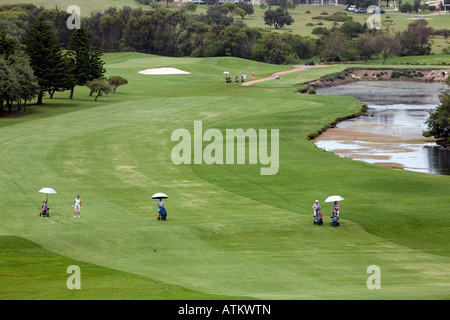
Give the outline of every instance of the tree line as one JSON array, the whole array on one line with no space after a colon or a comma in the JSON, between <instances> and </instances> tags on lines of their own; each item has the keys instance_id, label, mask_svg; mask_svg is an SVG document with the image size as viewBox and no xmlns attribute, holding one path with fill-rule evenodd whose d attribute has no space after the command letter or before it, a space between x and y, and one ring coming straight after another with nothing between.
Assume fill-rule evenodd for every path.
<instances>
[{"instance_id":1,"label":"tree line","mask_svg":"<svg viewBox=\"0 0 450 320\"><path fill-rule=\"evenodd\" d=\"M37 104L43 104L44 93L48 93L50 98L58 91L70 90L69 99L73 99L75 86L85 85L90 81L103 77L105 71L101 57L102 53L91 46L83 27L73 31L69 38L68 46L63 49L60 42L60 38L51 23L41 15L36 22L32 24L28 31L21 36L20 42L8 34L3 28L0 32L0 115L4 113L6 106L8 114L12 113L13 102L17 104L17 110L25 110L26 102L37 97Z\"/></svg>"},{"instance_id":2,"label":"tree line","mask_svg":"<svg viewBox=\"0 0 450 320\"><path fill-rule=\"evenodd\" d=\"M0 116L5 112L4 108L6 108L8 115L12 113L13 104L17 102L17 109L20 110L26 111L26 102L34 99L39 89L39 84L31 66L28 56L23 51L15 52L15 42L11 39L7 38L5 30L0 33L0 52L5 53L0 55Z\"/></svg>"},{"instance_id":3,"label":"tree line","mask_svg":"<svg viewBox=\"0 0 450 320\"><path fill-rule=\"evenodd\" d=\"M98 11L82 17L82 21L90 46L104 52L134 51L159 55L203 57L218 56L233 56L270 63L294 63L301 59L309 59L316 55L323 61L349 61L369 58L381 54L384 58L393 55L414 55L429 54L431 50L431 38L433 31L424 20L418 20L411 23L404 32L396 32L392 21L388 18L381 30L368 30L366 25L355 22L344 12L318 17L334 22L331 28L318 27L314 30L319 38L272 31L248 27L245 23L245 16L253 14L253 7L249 2L216 4L208 5L206 13L196 13L196 4L190 3L183 7L171 10L157 4L145 11L142 7L133 9L127 5L121 8L111 7L102 12ZM20 42L24 34L41 17L50 22L58 35L61 46L67 48L72 31L67 29L66 22L69 14L56 8L48 10L31 5L0 5L0 16L9 18L1 20L0 27ZM266 24L279 28L294 23L287 9L293 5L288 0L265 0L268 8L265 14ZM372 4L373 0L365 0L365 4ZM236 16L242 17L237 21ZM277 8L270 8L277 4Z\"/></svg>"},{"instance_id":4,"label":"tree line","mask_svg":"<svg viewBox=\"0 0 450 320\"><path fill-rule=\"evenodd\" d=\"M325 61L356 61L362 59L367 62L372 56L381 56L384 64L389 57L396 56L423 55L431 54L431 38L433 35L433 29L429 26L427 21L423 19L411 22L404 31L395 31L395 23L387 15L381 22L381 28L369 30L366 25L349 20L340 25L336 21L330 29L322 28L319 33L321 37L316 41L317 49L317 55Z\"/></svg>"},{"instance_id":5,"label":"tree line","mask_svg":"<svg viewBox=\"0 0 450 320\"><path fill-rule=\"evenodd\" d=\"M63 29L60 24L67 21L68 14L57 9L48 10L28 4L24 5L5 5L0 7L0 16L12 18L0 20L0 116L7 114L12 114L14 103L18 111L26 111L27 102L36 99L38 105L43 104L44 94L48 94L49 98L53 98L54 93L58 91L69 91L68 98L73 99L76 86L86 86L91 90L90 95L96 92L95 101L101 95L111 92L115 93L118 86L127 84L127 80L119 76L110 76L107 80L104 76L105 72L102 57L103 53L90 44L90 40L83 25L79 29L69 30L66 25Z\"/></svg>"},{"instance_id":6,"label":"tree line","mask_svg":"<svg viewBox=\"0 0 450 320\"><path fill-rule=\"evenodd\" d=\"M380 30L368 30L366 26L354 21L343 12L324 16L326 20L334 21L331 28L322 28L317 38L248 27L244 22L245 16L253 13L253 6L248 3L237 4L231 3L209 5L205 13L196 13L196 5L190 3L184 7L172 10L159 6L146 10L141 7L133 9L127 5L121 8L111 7L102 12L98 11L82 17L80 29L69 30L66 23L70 15L59 8L47 9L30 4L0 5L0 77L12 80L7 83L0 81L0 112L6 107L11 112L12 103L17 102L18 109L33 98L33 91L37 97L37 103L41 104L45 92L51 99L55 92L69 90L69 99L73 98L75 86L90 84L92 93L102 94L111 91L103 77L105 72L101 58L102 52L133 51L169 56L211 57L216 56L232 56L275 64L298 63L299 59L308 60L315 56L324 62L349 61L363 59L367 60L376 55L381 55L384 61L394 55L416 55L429 54L431 50L430 38L433 33L426 20L417 20L410 23L404 32L395 31L394 21L386 17ZM286 16L289 2L284 0L269 0L267 11L278 12L287 25L290 20ZM21 86L26 85L21 78L29 79L27 91ZM241 16L240 21L235 21L235 16ZM277 9L270 8L275 4L279 5Z\"/></svg>"},{"instance_id":7,"label":"tree line","mask_svg":"<svg viewBox=\"0 0 450 320\"><path fill-rule=\"evenodd\" d=\"M133 9L127 5L121 8L111 7L103 11L92 12L89 16L82 16L81 23L84 27L89 43L92 47L105 52L133 51L168 56L191 56L195 57L210 56L233 56L273 63L290 63L295 58L311 58L315 53L315 41L310 37L302 37L298 35L274 33L270 31L248 27L243 21L235 21L236 17L243 17L253 13L253 6L247 3L238 4L230 3L222 5L217 3L208 7L206 13L196 13L196 7L193 3L179 9L171 10L160 6L153 9L145 10L141 7ZM17 4L0 6L0 16L7 18L0 21L0 29L4 30L20 44L23 44L23 37L40 17L51 23L55 32L58 34L61 46L67 49L72 31L67 29L66 22L71 15L60 9L45 9L30 5Z\"/></svg>"}]
</instances>

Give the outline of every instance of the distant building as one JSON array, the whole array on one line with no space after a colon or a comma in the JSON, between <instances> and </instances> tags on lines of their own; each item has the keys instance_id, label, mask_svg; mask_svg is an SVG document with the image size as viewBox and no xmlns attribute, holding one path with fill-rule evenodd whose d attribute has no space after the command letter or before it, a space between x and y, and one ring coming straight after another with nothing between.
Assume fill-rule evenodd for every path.
<instances>
[{"instance_id":1,"label":"distant building","mask_svg":"<svg viewBox=\"0 0 450 320\"><path fill-rule=\"evenodd\" d=\"M440 2L442 1L438 0L436 1L426 1L425 3L426 5L431 6L440 7Z\"/></svg>"},{"instance_id":2,"label":"distant building","mask_svg":"<svg viewBox=\"0 0 450 320\"><path fill-rule=\"evenodd\" d=\"M434 7L438 8L442 5L444 8L445 6L445 1L443 0L435 0L431 1L426 1L425 3L429 6L436 6Z\"/></svg>"}]
</instances>

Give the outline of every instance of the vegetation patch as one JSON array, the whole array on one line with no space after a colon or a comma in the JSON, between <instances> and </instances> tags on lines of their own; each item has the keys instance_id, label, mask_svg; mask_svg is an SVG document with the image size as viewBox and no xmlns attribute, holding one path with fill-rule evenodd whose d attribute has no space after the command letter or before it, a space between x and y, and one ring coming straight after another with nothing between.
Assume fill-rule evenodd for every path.
<instances>
[{"instance_id":1,"label":"vegetation patch","mask_svg":"<svg viewBox=\"0 0 450 320\"><path fill-rule=\"evenodd\" d=\"M330 15L327 14L329 13L323 12L322 11L321 15L312 17L312 19L319 20L333 21L340 22L344 22L349 21L354 19L352 17L347 15L347 13L343 12L336 12Z\"/></svg>"}]
</instances>

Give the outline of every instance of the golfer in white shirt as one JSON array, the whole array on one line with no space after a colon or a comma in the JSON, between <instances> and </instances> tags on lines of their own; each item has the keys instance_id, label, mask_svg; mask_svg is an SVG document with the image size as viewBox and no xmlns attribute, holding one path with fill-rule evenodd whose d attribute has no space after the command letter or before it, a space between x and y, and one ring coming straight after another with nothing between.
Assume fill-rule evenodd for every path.
<instances>
[{"instance_id":1,"label":"golfer in white shirt","mask_svg":"<svg viewBox=\"0 0 450 320\"><path fill-rule=\"evenodd\" d=\"M77 197L74 201L72 207L76 208L75 209L74 219L75 218L77 217L77 213L79 218L80 216L80 210L82 207L82 203L79 195L77 195Z\"/></svg>"}]
</instances>

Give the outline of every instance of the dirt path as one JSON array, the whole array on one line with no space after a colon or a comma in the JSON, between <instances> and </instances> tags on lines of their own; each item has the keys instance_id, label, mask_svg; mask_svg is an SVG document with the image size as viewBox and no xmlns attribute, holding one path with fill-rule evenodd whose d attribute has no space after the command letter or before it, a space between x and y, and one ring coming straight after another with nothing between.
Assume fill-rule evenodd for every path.
<instances>
[{"instance_id":1,"label":"dirt path","mask_svg":"<svg viewBox=\"0 0 450 320\"><path fill-rule=\"evenodd\" d=\"M280 76L280 75L288 73L301 71L306 69L322 67L326 67L329 65L294 65L292 70L283 71L275 73L268 77L256 80L245 82L241 84L244 86L249 86L255 83L261 82L264 81L276 79L276 76Z\"/></svg>"}]
</instances>

